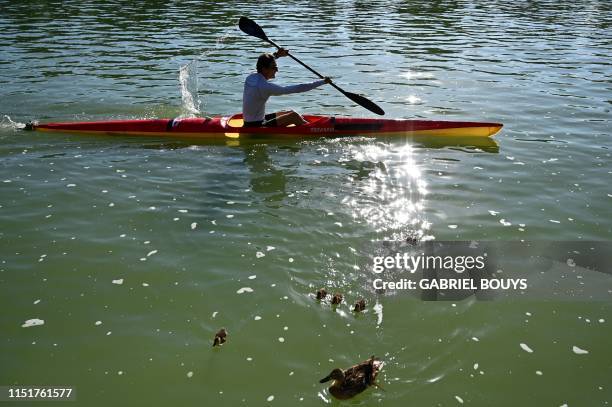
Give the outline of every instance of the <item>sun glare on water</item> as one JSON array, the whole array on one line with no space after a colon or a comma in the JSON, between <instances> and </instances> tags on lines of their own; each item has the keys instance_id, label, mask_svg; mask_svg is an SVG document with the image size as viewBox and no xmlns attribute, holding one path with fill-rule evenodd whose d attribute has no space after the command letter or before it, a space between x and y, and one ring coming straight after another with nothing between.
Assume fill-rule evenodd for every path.
<instances>
[{"instance_id":1,"label":"sun glare on water","mask_svg":"<svg viewBox=\"0 0 612 407\"><path fill-rule=\"evenodd\" d=\"M347 159L370 164L371 168L367 176L358 180L355 194L345 197L343 203L350 207L355 218L363 219L371 225L383 240L404 240L408 238L432 238L425 235L430 226L423 214L427 192L426 183L419 168L414 160L414 147L408 143L401 146L377 143L375 144L350 146L347 152Z\"/></svg>"}]
</instances>

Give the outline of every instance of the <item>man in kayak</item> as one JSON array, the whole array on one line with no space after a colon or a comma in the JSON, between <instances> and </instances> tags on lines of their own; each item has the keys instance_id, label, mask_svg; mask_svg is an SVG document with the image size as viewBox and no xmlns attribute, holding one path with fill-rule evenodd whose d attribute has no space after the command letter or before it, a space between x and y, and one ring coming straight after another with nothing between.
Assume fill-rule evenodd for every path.
<instances>
[{"instance_id":1,"label":"man in kayak","mask_svg":"<svg viewBox=\"0 0 612 407\"><path fill-rule=\"evenodd\" d=\"M327 83L331 83L331 79L327 77L323 80L316 81L311 83L288 86L280 86L269 82L269 79L275 78L275 75L278 70L276 59L288 55L289 51L281 48L273 54L266 53L261 55L258 59L257 64L257 72L249 75L245 80L243 98L243 113L244 123L243 127L285 127L292 124L297 126L306 123L306 120L298 113L292 110L265 114L265 104L270 96L304 92L308 91Z\"/></svg>"}]
</instances>

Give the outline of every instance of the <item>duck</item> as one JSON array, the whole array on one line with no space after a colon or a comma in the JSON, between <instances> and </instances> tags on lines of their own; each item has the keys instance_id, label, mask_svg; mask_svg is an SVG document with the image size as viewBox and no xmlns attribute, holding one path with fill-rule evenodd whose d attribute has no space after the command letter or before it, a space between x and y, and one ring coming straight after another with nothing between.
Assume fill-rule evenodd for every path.
<instances>
[{"instance_id":1,"label":"duck","mask_svg":"<svg viewBox=\"0 0 612 407\"><path fill-rule=\"evenodd\" d=\"M222 345L222 344L226 342L227 334L227 332L225 328L221 328L215 335L213 342L213 347Z\"/></svg>"},{"instance_id":2,"label":"duck","mask_svg":"<svg viewBox=\"0 0 612 407\"><path fill-rule=\"evenodd\" d=\"M361 312L365 310L366 304L365 300L362 298L357 301L354 306L354 312Z\"/></svg>"},{"instance_id":3,"label":"duck","mask_svg":"<svg viewBox=\"0 0 612 407\"><path fill-rule=\"evenodd\" d=\"M325 288L320 288L316 293L316 299L319 301L325 299L327 295L327 292Z\"/></svg>"},{"instance_id":4,"label":"duck","mask_svg":"<svg viewBox=\"0 0 612 407\"><path fill-rule=\"evenodd\" d=\"M336 292L332 298L331 303L333 305L339 305L343 300L343 298L342 294Z\"/></svg>"},{"instance_id":5,"label":"duck","mask_svg":"<svg viewBox=\"0 0 612 407\"><path fill-rule=\"evenodd\" d=\"M333 397L342 400L349 399L362 392L372 385L376 386L375 379L382 368L384 363L372 355L370 358L345 370L338 368L332 370L330 374L319 381L323 383L334 380L328 390Z\"/></svg>"}]
</instances>

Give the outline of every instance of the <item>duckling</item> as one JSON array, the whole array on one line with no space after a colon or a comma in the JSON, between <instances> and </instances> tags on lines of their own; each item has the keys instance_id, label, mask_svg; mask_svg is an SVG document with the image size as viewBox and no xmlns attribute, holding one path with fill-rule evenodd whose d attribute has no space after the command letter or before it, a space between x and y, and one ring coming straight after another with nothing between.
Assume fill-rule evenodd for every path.
<instances>
[{"instance_id":1,"label":"duckling","mask_svg":"<svg viewBox=\"0 0 612 407\"><path fill-rule=\"evenodd\" d=\"M409 232L408 233L406 240L406 244L407 243L412 246L416 246L419 242L419 234L417 231L413 230Z\"/></svg>"},{"instance_id":2,"label":"duckling","mask_svg":"<svg viewBox=\"0 0 612 407\"><path fill-rule=\"evenodd\" d=\"M384 363L373 356L367 360L344 370L336 368L327 376L319 381L323 383L333 380L332 384L328 390L335 398L343 400L351 398L362 392L372 385L376 385L375 380L378 374L382 368Z\"/></svg>"},{"instance_id":3,"label":"duckling","mask_svg":"<svg viewBox=\"0 0 612 407\"><path fill-rule=\"evenodd\" d=\"M316 293L316 299L320 301L321 300L326 298L327 294L327 292L325 288L320 288Z\"/></svg>"},{"instance_id":4,"label":"duckling","mask_svg":"<svg viewBox=\"0 0 612 407\"><path fill-rule=\"evenodd\" d=\"M222 344L226 342L227 332L225 328L221 328L215 335L212 347L223 345Z\"/></svg>"},{"instance_id":5,"label":"duckling","mask_svg":"<svg viewBox=\"0 0 612 407\"><path fill-rule=\"evenodd\" d=\"M357 301L354 306L354 312L361 312L365 310L366 304L365 300L362 298Z\"/></svg>"},{"instance_id":6,"label":"duckling","mask_svg":"<svg viewBox=\"0 0 612 407\"><path fill-rule=\"evenodd\" d=\"M332 298L331 303L333 305L339 305L343 300L343 298L342 294L336 292Z\"/></svg>"}]
</instances>

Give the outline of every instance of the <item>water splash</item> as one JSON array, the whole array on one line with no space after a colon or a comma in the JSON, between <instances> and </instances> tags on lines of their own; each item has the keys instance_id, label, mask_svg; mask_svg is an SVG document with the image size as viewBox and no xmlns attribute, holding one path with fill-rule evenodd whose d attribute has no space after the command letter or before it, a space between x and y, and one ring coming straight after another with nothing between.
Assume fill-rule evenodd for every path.
<instances>
[{"instance_id":1,"label":"water splash","mask_svg":"<svg viewBox=\"0 0 612 407\"><path fill-rule=\"evenodd\" d=\"M24 129L26 125L25 123L16 122L11 119L8 115L3 115L2 119L0 121L0 129L13 130L17 130Z\"/></svg>"},{"instance_id":2,"label":"water splash","mask_svg":"<svg viewBox=\"0 0 612 407\"><path fill-rule=\"evenodd\" d=\"M182 100L181 108L183 112L180 117L193 117L202 113L202 107L205 110L207 99L207 94L205 93L202 101L198 92L199 85L198 80L198 63L201 59L208 58L212 53L223 49L228 40L232 35L228 30L218 38L214 47L204 51L190 62L180 67L179 72L179 81Z\"/></svg>"},{"instance_id":3,"label":"water splash","mask_svg":"<svg viewBox=\"0 0 612 407\"><path fill-rule=\"evenodd\" d=\"M198 89L197 66L197 59L179 68L179 79L182 101L182 107L183 113L180 117L188 117L197 115L200 111L200 101L197 93Z\"/></svg>"},{"instance_id":4,"label":"water splash","mask_svg":"<svg viewBox=\"0 0 612 407\"><path fill-rule=\"evenodd\" d=\"M369 162L372 167L367 176L359 180L356 193L343 198L343 203L352 209L354 217L363 219L374 227L384 240L399 241L409 239L423 240L433 238L425 235L430 226L423 214L427 192L426 183L413 157L413 146L408 144L398 147L388 145L381 143L349 146L344 160L350 161Z\"/></svg>"}]
</instances>

